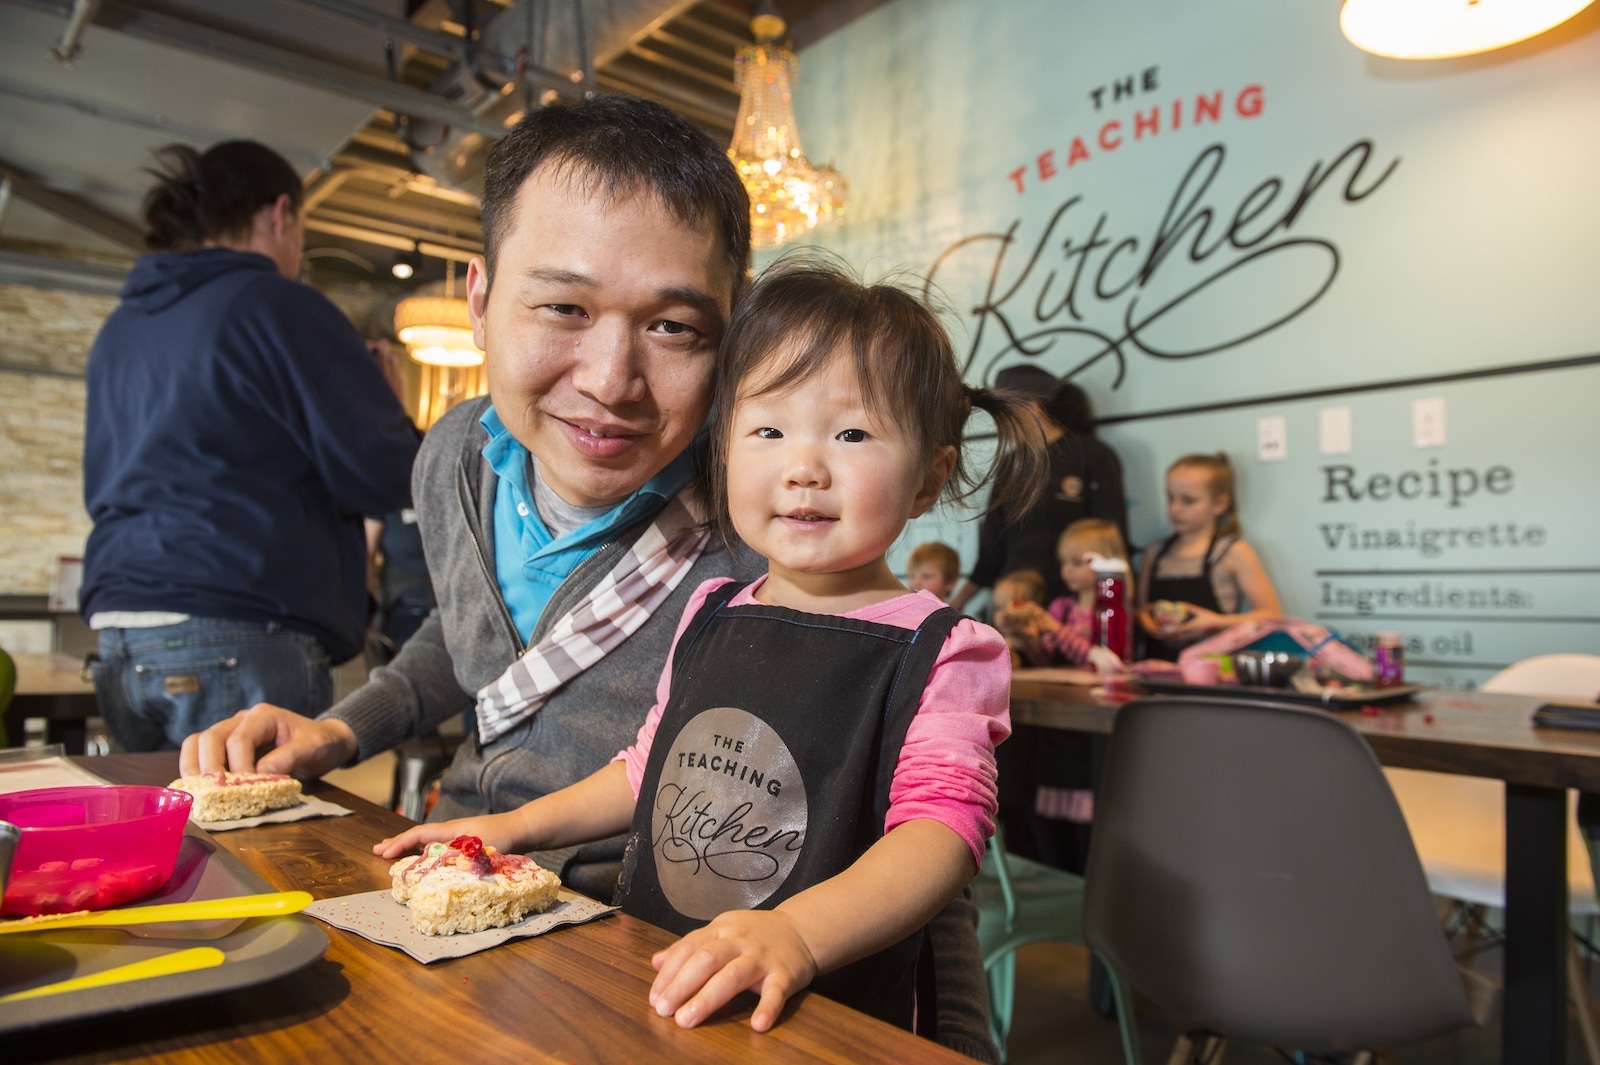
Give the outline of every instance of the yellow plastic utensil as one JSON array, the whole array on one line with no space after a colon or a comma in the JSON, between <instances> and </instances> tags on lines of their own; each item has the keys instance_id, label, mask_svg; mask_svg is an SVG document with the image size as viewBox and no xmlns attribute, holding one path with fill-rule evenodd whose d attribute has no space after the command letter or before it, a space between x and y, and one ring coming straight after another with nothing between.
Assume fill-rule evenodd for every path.
<instances>
[{"instance_id":1,"label":"yellow plastic utensil","mask_svg":"<svg viewBox=\"0 0 1600 1065\"><path fill-rule=\"evenodd\" d=\"M225 952L214 947L196 947L112 968L93 974L57 982L0 997L0 1004L9 1003L61 993L97 988L119 983L219 966L225 961Z\"/></svg>"},{"instance_id":2,"label":"yellow plastic utensil","mask_svg":"<svg viewBox=\"0 0 1600 1065\"><path fill-rule=\"evenodd\" d=\"M0 923L0 934L23 932L45 932L71 928L98 927L114 927L143 924L289 915L298 912L313 901L308 891L290 891L92 912L30 917Z\"/></svg>"}]
</instances>

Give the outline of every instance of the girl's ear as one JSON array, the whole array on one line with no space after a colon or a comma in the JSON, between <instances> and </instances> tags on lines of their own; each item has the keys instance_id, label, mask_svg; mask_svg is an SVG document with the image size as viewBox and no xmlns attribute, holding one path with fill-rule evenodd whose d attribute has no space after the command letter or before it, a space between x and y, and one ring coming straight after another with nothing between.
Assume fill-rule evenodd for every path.
<instances>
[{"instance_id":1,"label":"girl's ear","mask_svg":"<svg viewBox=\"0 0 1600 1065\"><path fill-rule=\"evenodd\" d=\"M1232 507L1231 495L1227 493L1218 493L1213 495L1211 507L1211 514L1214 519L1226 514Z\"/></svg>"},{"instance_id":2,"label":"girl's ear","mask_svg":"<svg viewBox=\"0 0 1600 1065\"><path fill-rule=\"evenodd\" d=\"M923 483L913 501L911 517L918 517L925 513L937 503L945 486L953 472L957 456L957 449L949 444L936 450Z\"/></svg>"}]
</instances>

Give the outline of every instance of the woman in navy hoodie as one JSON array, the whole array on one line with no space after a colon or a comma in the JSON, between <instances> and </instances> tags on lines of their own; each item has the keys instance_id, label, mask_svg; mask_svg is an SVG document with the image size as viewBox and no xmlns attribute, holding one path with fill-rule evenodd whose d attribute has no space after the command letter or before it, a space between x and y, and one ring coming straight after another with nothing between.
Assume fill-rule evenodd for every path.
<instances>
[{"instance_id":1,"label":"woman in navy hoodie","mask_svg":"<svg viewBox=\"0 0 1600 1065\"><path fill-rule=\"evenodd\" d=\"M97 696L113 737L124 750L176 748L185 736L261 701L315 715L331 702L330 666L360 652L367 623L366 562L362 518L407 506L417 433L352 323L322 295L295 280L303 247L302 184L285 159L260 144L235 140L202 153L178 144L158 152L162 167L143 207L152 253L139 257L91 351L87 372L85 499L94 527L87 544L80 610L100 637Z\"/></svg>"}]
</instances>

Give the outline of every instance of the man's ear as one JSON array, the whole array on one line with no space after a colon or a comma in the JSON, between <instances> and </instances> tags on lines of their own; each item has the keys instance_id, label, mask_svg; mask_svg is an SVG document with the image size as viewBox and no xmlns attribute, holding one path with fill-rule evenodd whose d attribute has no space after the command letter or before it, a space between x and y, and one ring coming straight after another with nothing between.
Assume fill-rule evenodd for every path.
<instances>
[{"instance_id":1,"label":"man's ear","mask_svg":"<svg viewBox=\"0 0 1600 1065\"><path fill-rule=\"evenodd\" d=\"M945 445L936 451L924 481L913 502L912 517L918 517L925 513L937 503L954 469L957 457L957 449L950 445Z\"/></svg>"},{"instance_id":2,"label":"man's ear","mask_svg":"<svg viewBox=\"0 0 1600 1065\"><path fill-rule=\"evenodd\" d=\"M468 311L475 342L480 349L487 350L485 316L489 291L489 274L485 257L475 255L469 262L467 270L466 283Z\"/></svg>"},{"instance_id":3,"label":"man's ear","mask_svg":"<svg viewBox=\"0 0 1600 1065\"><path fill-rule=\"evenodd\" d=\"M296 209L290 196L285 193L279 195L272 205L271 221L274 235L281 237L292 225L296 217Z\"/></svg>"}]
</instances>

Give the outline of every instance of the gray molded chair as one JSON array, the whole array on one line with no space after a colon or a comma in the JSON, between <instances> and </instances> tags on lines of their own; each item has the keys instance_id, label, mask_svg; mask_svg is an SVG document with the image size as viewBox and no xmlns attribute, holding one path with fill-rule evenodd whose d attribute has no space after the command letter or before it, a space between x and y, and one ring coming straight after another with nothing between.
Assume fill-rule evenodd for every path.
<instances>
[{"instance_id":1,"label":"gray molded chair","mask_svg":"<svg viewBox=\"0 0 1600 1065\"><path fill-rule=\"evenodd\" d=\"M1015 988L1015 951L1031 942L1083 943L1082 928L1084 878L1007 852L999 826L990 841L984 866L971 883L972 898L979 914L978 939L990 996L990 1030L1003 1062L1007 1059L1006 1041L1012 1023ZM1119 1019L1126 1019L1122 1032L1127 1065L1139 1065L1137 1034L1131 1026L1131 1011L1119 1011ZM1113 986L1114 995L1120 997L1121 987Z\"/></svg>"},{"instance_id":2,"label":"gray molded chair","mask_svg":"<svg viewBox=\"0 0 1600 1065\"><path fill-rule=\"evenodd\" d=\"M1494 994L1486 981L1455 966L1405 823L1375 757L1350 725L1317 709L1217 699L1155 698L1132 701L1118 712L1110 744L1086 878L1085 935L1118 978L1179 1018L1190 1029L1313 1053L1371 1051L1485 1022Z\"/></svg>"}]
</instances>

